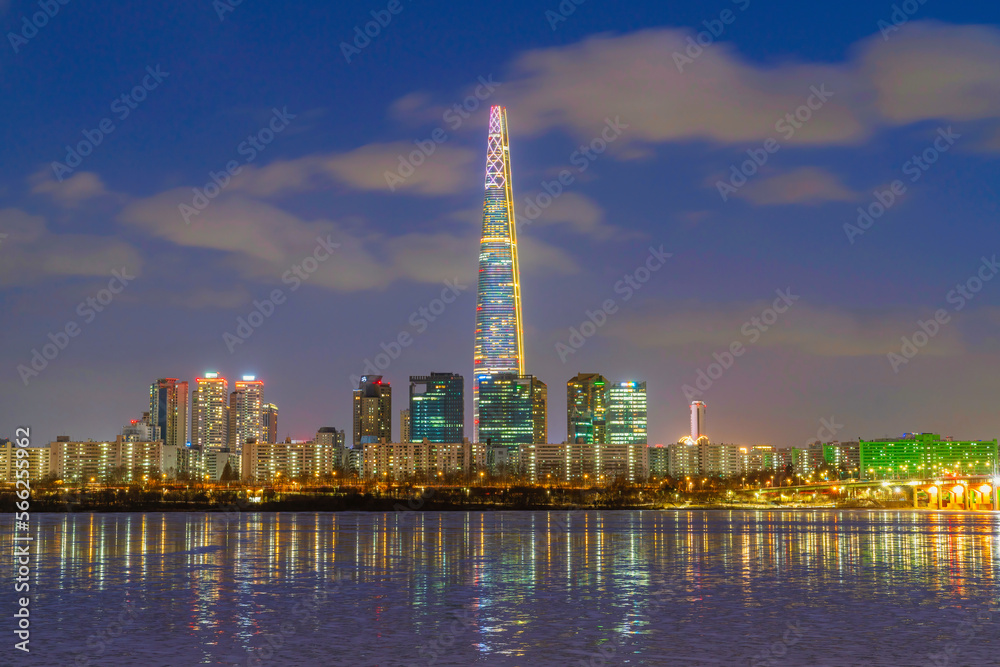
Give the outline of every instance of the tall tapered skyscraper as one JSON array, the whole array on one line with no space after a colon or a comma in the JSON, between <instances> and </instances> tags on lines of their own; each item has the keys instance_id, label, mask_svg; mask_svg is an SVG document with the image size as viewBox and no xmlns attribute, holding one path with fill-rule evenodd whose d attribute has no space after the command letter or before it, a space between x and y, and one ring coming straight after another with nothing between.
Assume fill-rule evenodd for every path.
<instances>
[{"instance_id":1,"label":"tall tapered skyscraper","mask_svg":"<svg viewBox=\"0 0 1000 667\"><path fill-rule=\"evenodd\" d=\"M499 373L524 374L523 340L519 272L511 175L506 107L492 105L490 112L481 247L480 252L474 358L473 395L474 401L474 439L479 442L479 384L483 377Z\"/></svg>"}]
</instances>

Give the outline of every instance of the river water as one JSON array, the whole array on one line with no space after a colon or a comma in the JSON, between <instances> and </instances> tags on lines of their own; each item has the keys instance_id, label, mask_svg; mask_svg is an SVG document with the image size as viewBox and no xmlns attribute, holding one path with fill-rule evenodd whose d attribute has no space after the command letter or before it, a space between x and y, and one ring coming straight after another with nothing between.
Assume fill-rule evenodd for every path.
<instances>
[{"instance_id":1,"label":"river water","mask_svg":"<svg viewBox=\"0 0 1000 667\"><path fill-rule=\"evenodd\" d=\"M0 649L0 664L81 665L350 665L387 667L425 665L754 665L919 666L1000 665L1000 514L833 511L703 511L405 512L387 513L159 513L34 515L30 655ZM12 553L9 525L1 537L5 554ZM9 566L4 585L12 592ZM6 594L11 610L17 594Z\"/></svg>"}]
</instances>

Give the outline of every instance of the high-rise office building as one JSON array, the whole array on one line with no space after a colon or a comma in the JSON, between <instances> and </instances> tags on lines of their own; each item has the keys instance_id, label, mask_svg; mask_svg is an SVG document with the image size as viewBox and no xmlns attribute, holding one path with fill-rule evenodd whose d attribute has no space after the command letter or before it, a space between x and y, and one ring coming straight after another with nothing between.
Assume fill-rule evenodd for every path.
<instances>
[{"instance_id":1,"label":"high-rise office building","mask_svg":"<svg viewBox=\"0 0 1000 667\"><path fill-rule=\"evenodd\" d=\"M499 373L524 375L523 334L518 260L506 109L501 106L492 106L490 112L481 244L480 248L474 356L473 397L474 413L473 417L474 441L484 439L480 434L479 388L483 377Z\"/></svg>"},{"instance_id":2,"label":"high-rise office building","mask_svg":"<svg viewBox=\"0 0 1000 667\"><path fill-rule=\"evenodd\" d=\"M480 384L480 425L479 432L482 442L505 446L512 451L517 451L517 444L543 444L547 439L546 413L547 409L547 389L544 383L530 375L518 375L514 373L499 373L484 376Z\"/></svg>"},{"instance_id":3,"label":"high-rise office building","mask_svg":"<svg viewBox=\"0 0 1000 667\"><path fill-rule=\"evenodd\" d=\"M410 376L409 399L410 439L401 439L402 442L422 442L424 438L433 443L458 443L463 441L464 433L464 378L460 375L452 373L433 373L429 376Z\"/></svg>"},{"instance_id":4,"label":"high-rise office building","mask_svg":"<svg viewBox=\"0 0 1000 667\"><path fill-rule=\"evenodd\" d=\"M179 381L175 378L162 378L151 384L150 391L150 424L159 429L159 439L163 440L165 445L174 446L183 446L187 445L189 418L188 383Z\"/></svg>"},{"instance_id":5,"label":"high-rise office building","mask_svg":"<svg viewBox=\"0 0 1000 667\"><path fill-rule=\"evenodd\" d=\"M399 442L402 443L410 442L412 438L411 419L411 409L400 410L400 437Z\"/></svg>"},{"instance_id":6,"label":"high-rise office building","mask_svg":"<svg viewBox=\"0 0 1000 667\"><path fill-rule=\"evenodd\" d=\"M690 405L690 410L691 440L696 441L701 437L706 435L705 423L706 411L706 403L699 401L693 401Z\"/></svg>"},{"instance_id":7,"label":"high-rise office building","mask_svg":"<svg viewBox=\"0 0 1000 667\"><path fill-rule=\"evenodd\" d=\"M610 444L647 444L647 403L645 382L628 381L612 383L609 388L607 415L607 439Z\"/></svg>"},{"instance_id":8,"label":"high-rise office building","mask_svg":"<svg viewBox=\"0 0 1000 667\"><path fill-rule=\"evenodd\" d=\"M531 376L532 398L532 413L533 443L548 443L547 418L547 385L536 377Z\"/></svg>"},{"instance_id":9,"label":"high-rise office building","mask_svg":"<svg viewBox=\"0 0 1000 667\"><path fill-rule=\"evenodd\" d=\"M268 443L275 443L277 440L278 418L278 408L275 404L269 403L264 405L262 418L263 422L264 437L264 441Z\"/></svg>"},{"instance_id":10,"label":"high-rise office building","mask_svg":"<svg viewBox=\"0 0 1000 667\"><path fill-rule=\"evenodd\" d=\"M243 376L243 379L235 382L234 390L230 395L229 418L229 447L234 452L239 453L243 445L250 439L260 442L264 440L263 417L263 401L262 396L263 382L252 376Z\"/></svg>"},{"instance_id":11,"label":"high-rise office building","mask_svg":"<svg viewBox=\"0 0 1000 667\"><path fill-rule=\"evenodd\" d=\"M573 443L577 442L602 444L606 442L606 417L608 386L606 378L598 373L579 373L567 382L567 441Z\"/></svg>"},{"instance_id":12,"label":"high-rise office building","mask_svg":"<svg viewBox=\"0 0 1000 667\"><path fill-rule=\"evenodd\" d=\"M191 444L199 448L220 449L226 447L228 440L228 383L226 379L219 377L218 373L208 372L205 377L196 379L191 402Z\"/></svg>"},{"instance_id":13,"label":"high-rise office building","mask_svg":"<svg viewBox=\"0 0 1000 667\"><path fill-rule=\"evenodd\" d=\"M611 383L608 390L608 405L606 413L607 429L607 444L612 445L624 445L626 449L627 476L630 481L637 482L645 479L648 474L647 413L646 382L627 381Z\"/></svg>"},{"instance_id":14,"label":"high-rise office building","mask_svg":"<svg viewBox=\"0 0 1000 667\"><path fill-rule=\"evenodd\" d=\"M345 443L345 434L343 430L338 430L334 427L321 427L313 439L316 444L325 444L334 445L339 447L343 447Z\"/></svg>"},{"instance_id":15,"label":"high-rise office building","mask_svg":"<svg viewBox=\"0 0 1000 667\"><path fill-rule=\"evenodd\" d=\"M391 442L391 388L389 382L383 382L382 376L363 376L360 380L358 389L353 392L353 445L358 448L364 441L371 442L377 442L383 439Z\"/></svg>"}]
</instances>

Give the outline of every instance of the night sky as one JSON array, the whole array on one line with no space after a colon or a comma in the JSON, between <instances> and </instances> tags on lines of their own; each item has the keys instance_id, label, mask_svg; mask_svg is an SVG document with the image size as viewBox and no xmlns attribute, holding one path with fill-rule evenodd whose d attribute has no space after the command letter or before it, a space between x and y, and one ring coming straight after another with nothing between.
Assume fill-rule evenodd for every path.
<instances>
[{"instance_id":1,"label":"night sky","mask_svg":"<svg viewBox=\"0 0 1000 667\"><path fill-rule=\"evenodd\" d=\"M351 380L403 333L412 341L382 372L394 386L394 437L411 373L458 372L467 377L467 433L471 433L472 348L488 105L507 106L521 259L527 369L549 385L549 440L565 438L565 382L580 371L648 381L650 443L672 442L686 432L690 399L707 402L707 432L714 441L795 446L818 436L851 439L925 430L973 440L1000 436L997 402L1000 310L998 207L1000 136L1000 7L984 2L905 4L913 16L887 2L561 3L537 3L369 2L69 2L27 29L38 2L0 0L3 159L0 163L0 337L0 437L27 423L38 445L64 434L76 439L111 438L148 407L148 385L159 376L192 380L207 370L263 378L265 401L279 404L279 436L308 440L321 425L350 430ZM278 290L281 302L244 338L236 325ZM50 336L66 344L37 375L25 373ZM590 312L602 323L573 339ZM442 309L434 302L447 290L458 296Z\"/></svg>"}]
</instances>

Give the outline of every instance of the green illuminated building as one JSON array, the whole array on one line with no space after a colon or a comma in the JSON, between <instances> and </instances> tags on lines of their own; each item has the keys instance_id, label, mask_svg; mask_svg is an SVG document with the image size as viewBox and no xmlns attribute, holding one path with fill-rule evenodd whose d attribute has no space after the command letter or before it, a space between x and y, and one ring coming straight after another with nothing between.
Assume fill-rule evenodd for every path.
<instances>
[{"instance_id":1,"label":"green illuminated building","mask_svg":"<svg viewBox=\"0 0 1000 667\"><path fill-rule=\"evenodd\" d=\"M608 398L607 379L596 373L579 373L567 382L567 439L569 443L602 444L606 443L606 413Z\"/></svg>"},{"instance_id":2,"label":"green illuminated building","mask_svg":"<svg viewBox=\"0 0 1000 667\"><path fill-rule=\"evenodd\" d=\"M478 434L481 442L504 446L515 452L520 444L545 444L547 440L547 386L532 375L519 375L515 373L499 373L494 375L484 375L479 378L479 419Z\"/></svg>"},{"instance_id":3,"label":"green illuminated building","mask_svg":"<svg viewBox=\"0 0 1000 667\"><path fill-rule=\"evenodd\" d=\"M942 440L940 434L921 433L917 434L906 434L903 438L867 441L861 440L859 445L861 474L863 479L891 479L930 478L952 473L971 474L992 474L996 471L998 455L997 440L981 441L964 441Z\"/></svg>"},{"instance_id":4,"label":"green illuminated building","mask_svg":"<svg viewBox=\"0 0 1000 667\"><path fill-rule=\"evenodd\" d=\"M420 442L426 439L431 443L462 443L464 432L464 380L462 376L454 373L433 373L429 376L410 376L409 438L405 441Z\"/></svg>"}]
</instances>

